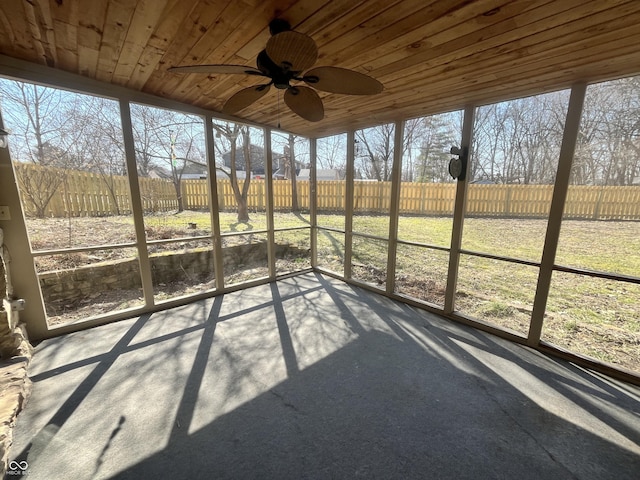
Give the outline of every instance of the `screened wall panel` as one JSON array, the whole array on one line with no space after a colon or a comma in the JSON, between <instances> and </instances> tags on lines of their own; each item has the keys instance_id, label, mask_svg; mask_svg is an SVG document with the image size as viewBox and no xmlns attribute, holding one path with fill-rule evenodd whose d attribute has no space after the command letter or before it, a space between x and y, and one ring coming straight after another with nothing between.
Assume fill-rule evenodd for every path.
<instances>
[{"instance_id":1,"label":"screened wall panel","mask_svg":"<svg viewBox=\"0 0 640 480\"><path fill-rule=\"evenodd\" d=\"M266 155L264 133L262 129L231 122L213 121L217 184L217 204L219 209L220 227L222 233L262 230L267 229L267 197L265 177L266 168Z\"/></svg>"},{"instance_id":2,"label":"screened wall panel","mask_svg":"<svg viewBox=\"0 0 640 480\"><path fill-rule=\"evenodd\" d=\"M316 169L317 183L316 187L317 215L317 225L334 228L344 231L345 225L345 208L346 184L345 180L347 159L347 145L347 134L342 134L329 137L317 139L317 154Z\"/></svg>"},{"instance_id":3,"label":"screened wall panel","mask_svg":"<svg viewBox=\"0 0 640 480\"><path fill-rule=\"evenodd\" d=\"M276 264L276 274L286 274L311 268L310 236L310 230L307 228L304 229L281 231L274 232Z\"/></svg>"},{"instance_id":4,"label":"screened wall panel","mask_svg":"<svg viewBox=\"0 0 640 480\"><path fill-rule=\"evenodd\" d=\"M102 315L118 313L136 307L144 307L144 301L141 281L140 266L135 249L130 248L92 250L85 252L74 252L51 255L40 255L35 258L35 265L46 312L48 325L52 327L67 323L81 321Z\"/></svg>"},{"instance_id":5,"label":"screened wall panel","mask_svg":"<svg viewBox=\"0 0 640 480\"><path fill-rule=\"evenodd\" d=\"M211 235L211 221L209 216L206 149L204 142L204 122L201 117L139 104L131 104L131 113L136 155L136 160L147 240L170 239L191 236Z\"/></svg>"},{"instance_id":6,"label":"screened wall panel","mask_svg":"<svg viewBox=\"0 0 640 480\"><path fill-rule=\"evenodd\" d=\"M380 289L384 289L386 284L387 274L388 242L384 240L372 239L354 235L352 243L352 278L371 285Z\"/></svg>"},{"instance_id":7,"label":"screened wall panel","mask_svg":"<svg viewBox=\"0 0 640 480\"><path fill-rule=\"evenodd\" d=\"M559 269L567 267L570 271L554 271L541 339L557 345L631 370L640 371L640 159L636 145L640 130L637 120L640 110L640 76L587 86L576 151L574 156L555 262Z\"/></svg>"},{"instance_id":8,"label":"screened wall panel","mask_svg":"<svg viewBox=\"0 0 640 480\"><path fill-rule=\"evenodd\" d=\"M355 131L355 150L353 197L353 231L385 238L389 236L389 217L391 202L391 185L395 128L394 124L387 124Z\"/></svg>"},{"instance_id":9,"label":"screened wall panel","mask_svg":"<svg viewBox=\"0 0 640 480\"><path fill-rule=\"evenodd\" d=\"M470 173L462 245L462 249L539 262L541 258L549 212L557 170L560 147L564 131L564 122L568 106L569 91L565 90L480 107L476 109L470 165Z\"/></svg>"},{"instance_id":10,"label":"screened wall panel","mask_svg":"<svg viewBox=\"0 0 640 480\"><path fill-rule=\"evenodd\" d=\"M0 92L3 122L11 134L9 146L31 246L49 327L120 312L144 305L140 269L135 246L136 239L118 101L29 83L0 79Z\"/></svg>"},{"instance_id":11,"label":"screened wall panel","mask_svg":"<svg viewBox=\"0 0 640 480\"><path fill-rule=\"evenodd\" d=\"M553 275L542 338L548 342L587 356L632 370L638 371L640 364L640 285L556 271Z\"/></svg>"},{"instance_id":12,"label":"screened wall panel","mask_svg":"<svg viewBox=\"0 0 640 480\"><path fill-rule=\"evenodd\" d=\"M345 234L340 232L331 231L322 229L318 229L317 234L317 261L319 267L336 273L340 275L344 275L345 247Z\"/></svg>"},{"instance_id":13,"label":"screened wall panel","mask_svg":"<svg viewBox=\"0 0 640 480\"><path fill-rule=\"evenodd\" d=\"M226 286L236 285L248 281L267 278L269 274L267 249L268 241L267 234L262 233L252 234L236 235L223 238L223 246L224 280Z\"/></svg>"},{"instance_id":14,"label":"screened wall panel","mask_svg":"<svg viewBox=\"0 0 640 480\"><path fill-rule=\"evenodd\" d=\"M442 307L444 306L447 273L449 260L449 252L413 245L399 244L397 248L395 284L395 292Z\"/></svg>"},{"instance_id":15,"label":"screened wall panel","mask_svg":"<svg viewBox=\"0 0 640 480\"><path fill-rule=\"evenodd\" d=\"M537 282L538 268L509 262L478 257L470 255L461 255L456 294L456 309L468 316L479 319L491 324L511 330L523 336L528 335L534 296Z\"/></svg>"},{"instance_id":16,"label":"screened wall panel","mask_svg":"<svg viewBox=\"0 0 640 480\"><path fill-rule=\"evenodd\" d=\"M211 291L216 289L214 261L214 252L211 240L201 240L197 241L175 243L170 245L164 244L157 250L151 244L149 258L155 299L159 302L180 296Z\"/></svg>"},{"instance_id":17,"label":"screened wall panel","mask_svg":"<svg viewBox=\"0 0 640 480\"><path fill-rule=\"evenodd\" d=\"M449 151L451 147L460 145L463 113L462 111L448 113L418 118L405 121L403 141L399 208L398 239L446 247L450 245L456 185L448 170L450 156Z\"/></svg>"},{"instance_id":18,"label":"screened wall panel","mask_svg":"<svg viewBox=\"0 0 640 480\"><path fill-rule=\"evenodd\" d=\"M306 227L310 225L309 211L310 205L310 173L309 140L303 137L272 130L271 135L271 142L273 162L273 182L274 222L274 228L291 227L295 226Z\"/></svg>"}]
</instances>

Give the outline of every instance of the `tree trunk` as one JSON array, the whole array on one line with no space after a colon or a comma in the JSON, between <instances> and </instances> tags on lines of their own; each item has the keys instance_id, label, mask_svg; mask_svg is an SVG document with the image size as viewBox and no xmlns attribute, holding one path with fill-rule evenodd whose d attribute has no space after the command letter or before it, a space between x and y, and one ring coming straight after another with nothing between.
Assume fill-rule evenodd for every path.
<instances>
[{"instance_id":1,"label":"tree trunk","mask_svg":"<svg viewBox=\"0 0 640 480\"><path fill-rule=\"evenodd\" d=\"M237 221L240 223L245 223L249 221L248 204L246 197L239 196L241 197L236 197L237 205Z\"/></svg>"},{"instance_id":2,"label":"tree trunk","mask_svg":"<svg viewBox=\"0 0 640 480\"><path fill-rule=\"evenodd\" d=\"M298 202L297 186L296 169L295 157L294 148L294 136L289 133L289 154L288 159L290 170L291 177L292 199L292 212L299 212L300 208Z\"/></svg>"},{"instance_id":3,"label":"tree trunk","mask_svg":"<svg viewBox=\"0 0 640 480\"><path fill-rule=\"evenodd\" d=\"M248 194L250 185L252 168L250 133L248 127L244 127L241 129L243 154L245 161L245 169L246 173L242 188L241 195L238 201L238 222L249 222L248 205Z\"/></svg>"},{"instance_id":4,"label":"tree trunk","mask_svg":"<svg viewBox=\"0 0 640 480\"><path fill-rule=\"evenodd\" d=\"M176 194L177 200L178 209L178 213L180 213L184 211L183 199L181 189L181 182L179 178L177 181L174 181L174 186Z\"/></svg>"},{"instance_id":5,"label":"tree trunk","mask_svg":"<svg viewBox=\"0 0 640 480\"><path fill-rule=\"evenodd\" d=\"M250 220L248 210L248 192L250 184L251 174L250 141L248 129L241 131L240 127L235 126L233 132L228 132L227 135L230 140L231 147L230 154L230 181L237 207L237 221L244 224ZM243 152L245 163L245 178L243 182L241 190L237 174L236 155L237 137L240 132L243 136Z\"/></svg>"}]
</instances>

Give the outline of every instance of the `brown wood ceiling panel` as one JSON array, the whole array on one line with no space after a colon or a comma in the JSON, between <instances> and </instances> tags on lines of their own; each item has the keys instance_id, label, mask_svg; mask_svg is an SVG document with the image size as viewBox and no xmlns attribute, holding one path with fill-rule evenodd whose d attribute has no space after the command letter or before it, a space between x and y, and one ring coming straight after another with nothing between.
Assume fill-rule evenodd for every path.
<instances>
[{"instance_id":1,"label":"brown wood ceiling panel","mask_svg":"<svg viewBox=\"0 0 640 480\"><path fill-rule=\"evenodd\" d=\"M241 88L262 83L260 78L238 75L175 74L167 71L168 66L207 63L231 63L255 66L255 58L269 40L268 22L276 17L288 20L296 30L314 37L319 49L318 64L344 67L372 75L386 85L383 93L369 97L337 95L319 92L325 106L325 120L313 124L290 113L275 89L238 115L248 120L275 126L311 136L322 135L457 108L471 102L486 103L570 86L575 81L595 81L640 73L640 2L636 0L241 0L18 0L0 2L0 53L96 79L218 111L229 97Z\"/></svg>"}]
</instances>

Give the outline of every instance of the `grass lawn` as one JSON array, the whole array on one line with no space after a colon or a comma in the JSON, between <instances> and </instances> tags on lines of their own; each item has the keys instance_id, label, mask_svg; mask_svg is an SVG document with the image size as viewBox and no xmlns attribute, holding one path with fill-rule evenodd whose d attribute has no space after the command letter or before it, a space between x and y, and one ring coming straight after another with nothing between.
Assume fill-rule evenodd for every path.
<instances>
[{"instance_id":1,"label":"grass lawn","mask_svg":"<svg viewBox=\"0 0 640 480\"><path fill-rule=\"evenodd\" d=\"M640 285L555 272L553 278L546 312L543 339L571 350L640 371ZM511 329L523 335L527 334L538 272L537 267L462 255L460 265L456 302L457 309L470 316ZM557 253L557 264L640 277L640 222L564 221ZM541 260L545 237L546 220L466 218L463 231L462 249L537 262ZM135 242L132 217L118 217L55 219L27 219L33 250L41 250ZM444 302L449 253L431 249L400 244L397 256L396 291L440 305ZM167 239L211 234L211 221L208 213L187 211L179 214L156 214L144 216L148 239ZM354 277L383 288L386 280L387 242L355 236L353 248ZM444 247L449 247L452 224L451 217L406 217L399 218L399 239ZM344 266L344 234L321 230L318 239L319 265L342 274ZM258 212L251 213L249 223L237 223L235 213L222 212L220 216L221 231L251 234L227 239L258 238L253 232L267 229L266 214ZM389 233L388 217L358 215L354 220L354 231L387 238ZM276 228L303 227L309 225L309 216L276 213L273 218ZM278 243L293 243L305 249L309 246L309 230L275 233ZM344 217L340 215L318 215L318 225L344 229ZM42 271L54 269L59 256L37 258ZM278 271L295 270L295 262L282 267L278 266ZM165 248L189 248L173 242ZM104 253L110 258L117 254L117 249ZM301 260L300 268L309 266L308 260ZM101 252L94 252L93 257L99 257Z\"/></svg>"}]
</instances>

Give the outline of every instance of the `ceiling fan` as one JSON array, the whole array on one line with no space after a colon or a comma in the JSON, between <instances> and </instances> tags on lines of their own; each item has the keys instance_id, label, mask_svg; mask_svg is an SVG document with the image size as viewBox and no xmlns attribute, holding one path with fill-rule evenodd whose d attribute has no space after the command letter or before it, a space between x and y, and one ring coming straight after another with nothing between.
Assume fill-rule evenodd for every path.
<instances>
[{"instance_id":1,"label":"ceiling fan","mask_svg":"<svg viewBox=\"0 0 640 480\"><path fill-rule=\"evenodd\" d=\"M288 22L279 18L269 23L271 36L263 50L257 56L257 68L243 65L212 64L206 65L191 65L170 67L168 71L179 73L242 74L269 78L270 82L245 88L237 92L228 99L223 108L224 113L234 114L249 106L264 96L273 84L279 90L285 90L284 101L291 110L302 118L313 122L322 120L324 116L324 109L321 99L314 89L331 93L354 95L370 95L380 93L384 86L378 81L367 75L344 68L328 66L312 68L318 58L318 49L313 39L309 36L292 30ZM295 85L291 82L303 82L310 86Z\"/></svg>"}]
</instances>

